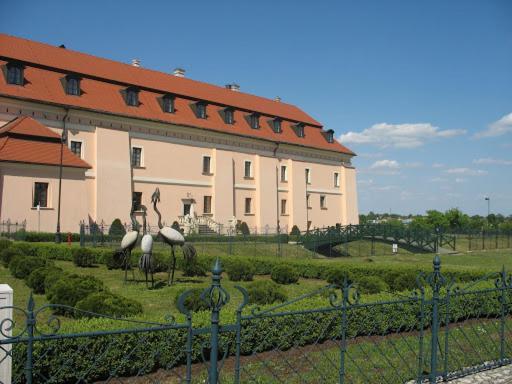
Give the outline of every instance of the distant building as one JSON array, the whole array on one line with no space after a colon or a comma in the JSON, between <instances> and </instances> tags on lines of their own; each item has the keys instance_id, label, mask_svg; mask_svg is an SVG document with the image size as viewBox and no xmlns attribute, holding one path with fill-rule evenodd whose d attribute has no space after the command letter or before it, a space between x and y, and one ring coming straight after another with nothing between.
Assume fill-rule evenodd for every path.
<instances>
[{"instance_id":1,"label":"distant building","mask_svg":"<svg viewBox=\"0 0 512 384\"><path fill-rule=\"evenodd\" d=\"M0 220L27 221L28 230L37 230L39 223L42 231L54 231L56 226L61 133L65 125L68 134L63 153L62 214L62 232L77 231L80 220L112 223L116 217L128 223L132 199L148 208L150 225L157 222L150 203L151 193L159 186L161 193L160 208L168 225L177 220L193 229L225 231L239 221L245 221L253 231L274 231L277 226L289 231L294 224L301 229L358 222L356 172L351 163L354 153L334 139L332 130L324 130L320 123L293 105L240 92L238 84L230 84L225 88L187 79L183 68L168 74L142 68L139 59L129 65L40 43L0 34L0 158Z\"/></svg>"}]
</instances>

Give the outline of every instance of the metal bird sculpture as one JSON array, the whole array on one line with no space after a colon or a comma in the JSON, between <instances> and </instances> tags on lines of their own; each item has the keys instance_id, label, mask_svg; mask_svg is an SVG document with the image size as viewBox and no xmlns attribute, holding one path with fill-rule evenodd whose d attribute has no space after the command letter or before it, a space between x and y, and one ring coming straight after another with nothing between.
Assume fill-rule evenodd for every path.
<instances>
[{"instance_id":1,"label":"metal bird sculpture","mask_svg":"<svg viewBox=\"0 0 512 384\"><path fill-rule=\"evenodd\" d=\"M147 233L146 228L147 228L146 223L147 208L142 205L141 209L143 213L143 236L141 242L141 246L142 254L139 260L139 269L145 274L146 284L146 288L148 285L148 275L152 276L151 277L151 287L154 288L154 279L153 275L154 269L154 264L152 252L153 246L153 238L150 233Z\"/></svg>"},{"instance_id":2,"label":"metal bird sculpture","mask_svg":"<svg viewBox=\"0 0 512 384\"><path fill-rule=\"evenodd\" d=\"M132 230L127 232L123 237L121 243L121 250L124 256L123 260L125 272L125 283L127 280L127 275L128 269L132 266L130 265L131 255L131 251L136 245L139 233L140 227L134 216L135 207L135 203L136 202L132 201L132 206L130 212L130 216L132 224Z\"/></svg>"}]
</instances>

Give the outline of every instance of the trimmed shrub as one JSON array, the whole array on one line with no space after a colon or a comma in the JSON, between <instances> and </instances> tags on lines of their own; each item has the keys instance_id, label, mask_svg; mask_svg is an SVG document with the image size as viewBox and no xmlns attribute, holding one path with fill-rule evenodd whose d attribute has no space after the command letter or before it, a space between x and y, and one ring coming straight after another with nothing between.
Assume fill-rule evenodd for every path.
<instances>
[{"instance_id":1,"label":"trimmed shrub","mask_svg":"<svg viewBox=\"0 0 512 384\"><path fill-rule=\"evenodd\" d=\"M273 267L271 274L271 279L275 282L279 284L294 284L299 280L299 276L296 270L292 266L285 264L280 264Z\"/></svg>"},{"instance_id":2,"label":"trimmed shrub","mask_svg":"<svg viewBox=\"0 0 512 384\"><path fill-rule=\"evenodd\" d=\"M43 267L47 264L46 260L37 257L23 256L17 256L10 261L9 265L9 269L12 275L13 276L20 279L24 279L29 276L31 272L41 267Z\"/></svg>"},{"instance_id":3,"label":"trimmed shrub","mask_svg":"<svg viewBox=\"0 0 512 384\"><path fill-rule=\"evenodd\" d=\"M232 263L227 266L226 271L228 275L229 280L234 281L252 281L254 275L256 271L255 267L249 261L243 260L238 260Z\"/></svg>"},{"instance_id":4,"label":"trimmed shrub","mask_svg":"<svg viewBox=\"0 0 512 384\"><path fill-rule=\"evenodd\" d=\"M246 236L250 235L250 231L248 226L246 222L242 222L240 225L239 230L242 235Z\"/></svg>"},{"instance_id":5,"label":"trimmed shrub","mask_svg":"<svg viewBox=\"0 0 512 384\"><path fill-rule=\"evenodd\" d=\"M31 272L29 276L27 277L26 282L27 286L31 288L35 294L41 294L45 293L45 280L49 273L62 274L63 270L61 268L53 266L46 266L38 268Z\"/></svg>"},{"instance_id":6,"label":"trimmed shrub","mask_svg":"<svg viewBox=\"0 0 512 384\"><path fill-rule=\"evenodd\" d=\"M27 255L19 249L14 247L4 248L0 253L0 256L2 263L4 267L8 267L10 262L15 258L19 257L23 257Z\"/></svg>"},{"instance_id":7,"label":"trimmed shrub","mask_svg":"<svg viewBox=\"0 0 512 384\"><path fill-rule=\"evenodd\" d=\"M8 239L0 238L0 251L1 251L10 247L12 243L13 242Z\"/></svg>"},{"instance_id":8,"label":"trimmed shrub","mask_svg":"<svg viewBox=\"0 0 512 384\"><path fill-rule=\"evenodd\" d=\"M300 236L300 231L297 225L294 225L291 230L290 235L293 236Z\"/></svg>"},{"instance_id":9,"label":"trimmed shrub","mask_svg":"<svg viewBox=\"0 0 512 384\"><path fill-rule=\"evenodd\" d=\"M116 269L124 269L125 256L124 252L120 249L118 249L108 254L103 260L106 265L107 269L111 270Z\"/></svg>"},{"instance_id":10,"label":"trimmed shrub","mask_svg":"<svg viewBox=\"0 0 512 384\"><path fill-rule=\"evenodd\" d=\"M124 317L133 316L142 313L143 311L142 305L138 302L109 292L95 292L97 293L92 293L83 299L77 302L76 308L82 311L93 312L93 313L117 317ZM94 315L83 313L76 311L75 313L77 317L94 317Z\"/></svg>"},{"instance_id":11,"label":"trimmed shrub","mask_svg":"<svg viewBox=\"0 0 512 384\"><path fill-rule=\"evenodd\" d=\"M392 281L387 283L393 291L399 291L412 290L417 288L417 274L409 272L402 272L395 277Z\"/></svg>"},{"instance_id":12,"label":"trimmed shrub","mask_svg":"<svg viewBox=\"0 0 512 384\"><path fill-rule=\"evenodd\" d=\"M56 268L54 268L47 272L47 274L44 280L44 289L47 296L48 298L48 293L54 284L62 278L69 276L69 273L63 272Z\"/></svg>"},{"instance_id":13,"label":"trimmed shrub","mask_svg":"<svg viewBox=\"0 0 512 384\"><path fill-rule=\"evenodd\" d=\"M376 276L363 276L357 280L357 286L360 293L367 294L374 294L379 293L385 291L389 291L389 287L387 283L380 278Z\"/></svg>"},{"instance_id":14,"label":"trimmed shrub","mask_svg":"<svg viewBox=\"0 0 512 384\"><path fill-rule=\"evenodd\" d=\"M93 266L95 260L94 255L89 248L84 248L80 247L82 248L77 248L73 249L72 254L73 252L73 261L76 266L81 267L89 267Z\"/></svg>"},{"instance_id":15,"label":"trimmed shrub","mask_svg":"<svg viewBox=\"0 0 512 384\"><path fill-rule=\"evenodd\" d=\"M56 282L52 283L46 293L49 302L53 304L60 304L73 307L81 300L85 299L89 294L104 291L103 282L91 276L82 276L74 274L75 275L66 275L57 280ZM56 313L65 313L68 311L61 309L57 309Z\"/></svg>"},{"instance_id":16,"label":"trimmed shrub","mask_svg":"<svg viewBox=\"0 0 512 384\"><path fill-rule=\"evenodd\" d=\"M185 308L192 312L203 311L209 309L209 303L201 299L201 295L205 288L192 288L189 295L185 298L184 304ZM175 304L177 305L179 298L183 293L186 289L185 288L178 291L175 297Z\"/></svg>"},{"instance_id":17,"label":"trimmed shrub","mask_svg":"<svg viewBox=\"0 0 512 384\"><path fill-rule=\"evenodd\" d=\"M349 279L349 275L347 271L338 268L330 269L327 273L327 277L326 279L329 284L334 284L340 286L344 285L343 284L345 279Z\"/></svg>"},{"instance_id":18,"label":"trimmed shrub","mask_svg":"<svg viewBox=\"0 0 512 384\"><path fill-rule=\"evenodd\" d=\"M270 304L277 302L283 302L287 300L287 296L283 289L279 285L272 281L268 280L261 280L248 284L247 289L249 296L249 304L257 304L261 305Z\"/></svg>"},{"instance_id":19,"label":"trimmed shrub","mask_svg":"<svg viewBox=\"0 0 512 384\"><path fill-rule=\"evenodd\" d=\"M121 238L122 237L126 234L126 231L120 219L116 218L112 222L108 232L110 236Z\"/></svg>"},{"instance_id":20,"label":"trimmed shrub","mask_svg":"<svg viewBox=\"0 0 512 384\"><path fill-rule=\"evenodd\" d=\"M190 277L195 276L206 276L206 268L200 264L197 258L197 252L194 246L187 243L182 246L182 249L184 261L181 268L183 272L184 276Z\"/></svg>"}]
</instances>

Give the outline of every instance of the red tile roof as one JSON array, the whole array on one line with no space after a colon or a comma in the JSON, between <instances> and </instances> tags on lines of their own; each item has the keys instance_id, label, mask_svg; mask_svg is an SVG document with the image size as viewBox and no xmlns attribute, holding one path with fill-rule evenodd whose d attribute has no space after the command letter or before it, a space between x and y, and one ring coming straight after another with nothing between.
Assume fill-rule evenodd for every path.
<instances>
[{"instance_id":1,"label":"red tile roof","mask_svg":"<svg viewBox=\"0 0 512 384\"><path fill-rule=\"evenodd\" d=\"M6 84L5 77L0 76L0 95L32 100L144 119L189 126L245 136L350 154L355 154L337 141L329 143L325 137L320 123L298 108L292 105L241 92L237 92L213 85L156 71L133 66L77 52L3 34L0 34L0 66L13 59L26 63L24 74L26 85L18 86ZM61 80L68 73L78 74L82 77L81 86L82 93L79 97L66 94ZM129 85L140 87L138 107L127 106L121 92ZM176 95L176 113L171 114L163 112L158 100L165 93ZM208 101L208 119L198 119L189 105L198 100ZM235 123L231 125L225 123L218 112L225 106L235 107ZM244 117L251 112L261 113L261 129L252 129ZM283 118L283 133L275 133L266 121L274 117ZM291 127L298 122L305 123L305 137L301 138L296 135Z\"/></svg>"},{"instance_id":2,"label":"red tile roof","mask_svg":"<svg viewBox=\"0 0 512 384\"><path fill-rule=\"evenodd\" d=\"M60 136L31 117L19 117L0 127L0 161L15 162L48 165L60 165L61 140ZM77 157L67 146L63 146L63 166L67 167L82 168L91 168L90 164Z\"/></svg>"}]
</instances>

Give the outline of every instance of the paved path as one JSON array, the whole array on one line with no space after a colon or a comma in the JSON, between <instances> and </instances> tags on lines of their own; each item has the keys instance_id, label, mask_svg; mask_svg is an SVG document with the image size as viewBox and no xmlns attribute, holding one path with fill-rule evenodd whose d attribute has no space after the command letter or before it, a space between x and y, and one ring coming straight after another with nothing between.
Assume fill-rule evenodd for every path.
<instances>
[{"instance_id":1,"label":"paved path","mask_svg":"<svg viewBox=\"0 0 512 384\"><path fill-rule=\"evenodd\" d=\"M509 365L498 368L481 372L458 379L453 380L448 382L451 384L512 384L512 365Z\"/></svg>"}]
</instances>

